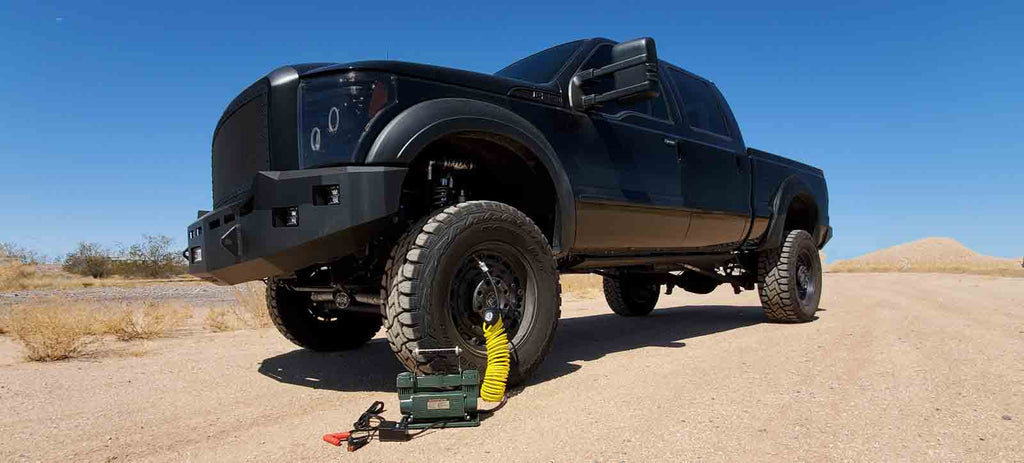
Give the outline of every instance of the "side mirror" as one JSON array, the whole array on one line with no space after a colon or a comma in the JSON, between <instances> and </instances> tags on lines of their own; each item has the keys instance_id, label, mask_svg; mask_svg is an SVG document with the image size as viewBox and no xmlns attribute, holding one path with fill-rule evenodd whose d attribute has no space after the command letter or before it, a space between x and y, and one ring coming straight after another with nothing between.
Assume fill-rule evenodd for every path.
<instances>
[{"instance_id":1,"label":"side mirror","mask_svg":"<svg viewBox=\"0 0 1024 463\"><path fill-rule=\"evenodd\" d=\"M611 63L600 68L584 70L573 76L569 85L569 101L573 109L584 111L610 101L633 102L656 98L659 94L658 59L654 40L650 38L642 38L614 45L611 50ZM614 80L613 90L599 94L584 94L583 87L584 82L609 76Z\"/></svg>"}]
</instances>

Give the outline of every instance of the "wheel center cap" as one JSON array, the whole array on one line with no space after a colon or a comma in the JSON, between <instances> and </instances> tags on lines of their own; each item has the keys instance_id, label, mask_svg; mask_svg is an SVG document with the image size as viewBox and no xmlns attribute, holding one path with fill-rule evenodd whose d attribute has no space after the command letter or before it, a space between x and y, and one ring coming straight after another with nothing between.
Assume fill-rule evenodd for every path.
<instances>
[{"instance_id":1,"label":"wheel center cap","mask_svg":"<svg viewBox=\"0 0 1024 463\"><path fill-rule=\"evenodd\" d=\"M508 294L507 286L503 280L495 278L494 281L497 291L491 285L490 281L486 280L480 281L476 286L474 290L472 303L474 312L480 313L489 308L505 309L503 307L499 307L500 301L498 293Z\"/></svg>"}]
</instances>

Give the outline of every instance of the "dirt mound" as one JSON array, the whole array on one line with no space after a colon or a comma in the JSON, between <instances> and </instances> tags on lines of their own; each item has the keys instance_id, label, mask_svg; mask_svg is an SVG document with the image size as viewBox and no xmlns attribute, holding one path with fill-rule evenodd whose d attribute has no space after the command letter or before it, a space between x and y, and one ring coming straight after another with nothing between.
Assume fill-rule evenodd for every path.
<instances>
[{"instance_id":1,"label":"dirt mound","mask_svg":"<svg viewBox=\"0 0 1024 463\"><path fill-rule=\"evenodd\" d=\"M1001 258L979 254L953 239L940 237L931 237L872 252L856 258L836 261L827 267L828 272L905 272L928 273L965 273L1024 277L1024 272L1019 261L1013 259Z\"/></svg>"}]
</instances>

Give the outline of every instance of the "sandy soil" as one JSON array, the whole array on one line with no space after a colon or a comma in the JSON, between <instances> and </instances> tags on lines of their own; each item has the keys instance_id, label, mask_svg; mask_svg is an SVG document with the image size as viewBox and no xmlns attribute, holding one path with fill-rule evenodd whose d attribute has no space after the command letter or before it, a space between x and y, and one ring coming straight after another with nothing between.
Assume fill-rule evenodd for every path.
<instances>
[{"instance_id":1,"label":"sandy soil","mask_svg":"<svg viewBox=\"0 0 1024 463\"><path fill-rule=\"evenodd\" d=\"M872 252L852 259L838 260L825 267L831 272L914 272L979 274L1001 276L1024 277L1024 271L1020 259L1013 259L989 256L975 252L952 238L932 237L910 242Z\"/></svg>"},{"instance_id":2,"label":"sandy soil","mask_svg":"<svg viewBox=\"0 0 1024 463\"><path fill-rule=\"evenodd\" d=\"M389 417L399 417L393 382L399 366L380 337L356 352L316 354L296 349L272 329L196 335L133 345L140 353L49 364L22 363L12 340L0 338L0 461L646 461L845 460L896 461L1022 461L1024 454L1024 287L1018 278L919 274L828 274L819 320L803 325L764 324L754 292L734 296L725 288L705 297L676 292L647 318L625 319L612 315L601 300L566 302L554 350L530 385L479 428L432 431L408 443L373 443L353 455L319 440L323 433L344 430L376 398L386 401Z\"/></svg>"}]
</instances>

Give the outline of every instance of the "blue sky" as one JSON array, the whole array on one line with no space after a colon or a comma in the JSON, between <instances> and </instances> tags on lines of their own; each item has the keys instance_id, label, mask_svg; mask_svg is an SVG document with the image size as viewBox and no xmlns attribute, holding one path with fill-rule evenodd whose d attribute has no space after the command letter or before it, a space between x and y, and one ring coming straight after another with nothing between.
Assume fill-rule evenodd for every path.
<instances>
[{"instance_id":1,"label":"blue sky","mask_svg":"<svg viewBox=\"0 0 1024 463\"><path fill-rule=\"evenodd\" d=\"M0 14L0 238L53 256L67 252L81 239L112 245L136 241L143 233L166 234L181 239L196 210L210 207L210 136L222 109L243 87L280 64L311 61L345 61L385 57L492 72L525 55L571 39L600 35L620 40L654 36L661 56L716 82L729 100L748 144L823 167L829 183L835 240L825 249L831 258L843 258L926 236L950 236L983 253L1010 257L1024 255L1024 89L1020 86L1024 68L1024 3L864 2L750 2L649 3L649 7L629 7L626 2L517 2L497 6L491 2L239 2L235 3L141 2L37 2L7 2Z\"/></svg>"}]
</instances>

